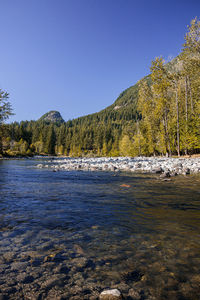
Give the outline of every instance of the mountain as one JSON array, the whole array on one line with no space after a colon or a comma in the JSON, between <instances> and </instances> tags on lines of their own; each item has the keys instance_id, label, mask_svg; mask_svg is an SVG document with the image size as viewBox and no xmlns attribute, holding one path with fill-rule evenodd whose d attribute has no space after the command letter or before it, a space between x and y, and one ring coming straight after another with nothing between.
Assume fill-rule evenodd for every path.
<instances>
[{"instance_id":1,"label":"mountain","mask_svg":"<svg viewBox=\"0 0 200 300\"><path fill-rule=\"evenodd\" d=\"M61 115L58 111L49 111L40 118L39 121L43 121L57 123L63 123L65 122Z\"/></svg>"},{"instance_id":2,"label":"mountain","mask_svg":"<svg viewBox=\"0 0 200 300\"><path fill-rule=\"evenodd\" d=\"M5 130L5 144L4 148L8 155L25 154L25 153L32 154L71 155L69 156L92 155L107 155L116 156L120 154L119 149L123 135L127 133L133 135L135 125L138 118L137 107L138 94L139 84L137 83L122 92L113 104L98 112L71 120L65 122L58 111L50 111L42 116L38 121L27 121L18 123L14 123L7 126L7 134ZM6 142L7 137L9 137L16 142L14 147ZM50 148L54 150L49 151Z\"/></svg>"},{"instance_id":3,"label":"mountain","mask_svg":"<svg viewBox=\"0 0 200 300\"><path fill-rule=\"evenodd\" d=\"M134 153L138 154L137 143L146 139L142 135L143 132L139 130L141 115L137 108L138 103L139 82L122 92L113 104L98 112L71 120L65 122L58 111L51 111L45 114L37 121L24 122L7 125L7 132L4 137L5 151L10 148L16 149L17 153L22 153L22 149L26 149L24 153L29 152L35 154L67 155L72 156L83 156L87 155L108 156L132 155L131 149L136 149ZM176 63L176 59L165 65L170 72ZM148 85L151 85L151 75L142 78L147 81ZM15 141L15 147L8 144L8 137ZM152 153L145 150L145 156ZM149 143L144 142L144 146Z\"/></svg>"},{"instance_id":4,"label":"mountain","mask_svg":"<svg viewBox=\"0 0 200 300\"><path fill-rule=\"evenodd\" d=\"M138 98L139 82L123 91L121 93L115 101L114 103L99 112L84 116L68 121L67 124L71 127L81 124L87 123L89 122L90 124L97 121L106 123L108 123L121 124L123 120L124 127L126 127L126 124L135 122L137 117L137 102ZM171 61L166 64L166 69L171 70L177 63L178 58L176 57ZM52 111L40 117L40 120L45 120L49 121L56 122L58 121L48 120L48 114L55 113L60 113ZM148 75L143 78L149 83L151 82L150 75ZM61 116L60 116L63 121L64 122Z\"/></svg>"},{"instance_id":5,"label":"mountain","mask_svg":"<svg viewBox=\"0 0 200 300\"><path fill-rule=\"evenodd\" d=\"M88 115L71 120L65 123L71 127L87 124L89 123L91 125L98 122L100 124L109 124L113 127L117 127L124 128L129 124L135 123L137 116L137 105L138 97L139 83L137 82L136 84L128 88L121 93L115 101L114 103L99 112ZM143 77L148 81L150 80L150 76Z\"/></svg>"},{"instance_id":6,"label":"mountain","mask_svg":"<svg viewBox=\"0 0 200 300\"><path fill-rule=\"evenodd\" d=\"M109 106L99 112L77 118L73 120L68 121L71 128L71 126L87 122L88 121L92 122L98 120L105 123L113 123L118 124L123 122L124 128L129 123L134 124L137 118L137 106L139 86L139 80L137 83L123 91L121 93L112 105ZM178 61L178 56L169 62L165 66L168 71L173 70L176 65ZM151 76L147 75L140 80L146 80L151 86Z\"/></svg>"}]
</instances>

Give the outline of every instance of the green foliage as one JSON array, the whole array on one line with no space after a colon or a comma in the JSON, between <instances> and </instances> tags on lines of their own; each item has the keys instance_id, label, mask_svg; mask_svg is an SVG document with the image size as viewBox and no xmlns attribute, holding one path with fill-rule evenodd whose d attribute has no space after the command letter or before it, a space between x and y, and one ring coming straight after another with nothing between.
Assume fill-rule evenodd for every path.
<instances>
[{"instance_id":1,"label":"green foliage","mask_svg":"<svg viewBox=\"0 0 200 300\"><path fill-rule=\"evenodd\" d=\"M55 155L55 150L56 138L54 128L52 124L51 124L48 128L45 144L44 151L46 154Z\"/></svg>"},{"instance_id":2,"label":"green foliage","mask_svg":"<svg viewBox=\"0 0 200 300\"><path fill-rule=\"evenodd\" d=\"M9 94L5 92L0 89L0 124L2 124L5 120L9 118L10 115L12 115L12 111L10 103L8 100L9 96Z\"/></svg>"},{"instance_id":3,"label":"green foliage","mask_svg":"<svg viewBox=\"0 0 200 300\"><path fill-rule=\"evenodd\" d=\"M123 156L131 156L133 151L133 144L128 135L124 135L121 140L120 142L119 151L120 155Z\"/></svg>"},{"instance_id":4,"label":"green foliage","mask_svg":"<svg viewBox=\"0 0 200 300\"><path fill-rule=\"evenodd\" d=\"M0 154L1 154L3 150L2 146L2 140L5 133L4 130L5 129L3 125L4 121L9 118L10 115L12 115L12 109L10 103L8 99L9 98L9 94L5 92L0 89Z\"/></svg>"},{"instance_id":5,"label":"green foliage","mask_svg":"<svg viewBox=\"0 0 200 300\"><path fill-rule=\"evenodd\" d=\"M174 153L181 154L194 153L200 150L200 118L199 120L200 95L200 22L195 19L193 19L185 37L185 42L181 54L169 64L165 65L162 58L157 58L152 63L151 72L151 85L147 85L144 80L140 82L138 108L142 115L140 126L143 138L147 140L148 146L148 154L158 153L161 154L170 154Z\"/></svg>"}]
</instances>

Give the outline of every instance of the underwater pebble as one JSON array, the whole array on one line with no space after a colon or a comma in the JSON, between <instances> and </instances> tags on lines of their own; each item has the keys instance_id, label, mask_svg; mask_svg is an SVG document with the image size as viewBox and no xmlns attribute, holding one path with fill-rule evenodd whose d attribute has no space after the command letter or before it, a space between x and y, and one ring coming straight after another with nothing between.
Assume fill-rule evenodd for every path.
<instances>
[{"instance_id":1,"label":"underwater pebble","mask_svg":"<svg viewBox=\"0 0 200 300\"><path fill-rule=\"evenodd\" d=\"M117 300L122 299L122 297L121 292L117 289L111 289L109 290L105 290L102 292L101 293L99 297L100 300Z\"/></svg>"}]
</instances>

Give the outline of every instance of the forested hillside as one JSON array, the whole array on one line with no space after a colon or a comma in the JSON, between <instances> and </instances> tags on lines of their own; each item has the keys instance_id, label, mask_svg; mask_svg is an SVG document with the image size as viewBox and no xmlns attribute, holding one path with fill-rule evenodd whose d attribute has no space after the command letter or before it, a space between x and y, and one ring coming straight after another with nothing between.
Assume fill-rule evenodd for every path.
<instances>
[{"instance_id":1,"label":"forested hillside","mask_svg":"<svg viewBox=\"0 0 200 300\"><path fill-rule=\"evenodd\" d=\"M138 93L138 85L134 85L122 93L115 102L114 104L97 113L71 120L65 123L61 122L53 122L46 120L46 114L37 121L23 121L19 123L13 123L8 125L4 125L3 150L11 155L22 154L36 154L66 155L77 156L90 154L99 155L123 155L123 150L120 145L120 141L123 133L128 131L133 132L134 123L137 117L136 108Z\"/></svg>"},{"instance_id":2,"label":"forested hillside","mask_svg":"<svg viewBox=\"0 0 200 300\"><path fill-rule=\"evenodd\" d=\"M2 125L2 151L8 155L23 155L42 154L75 156L90 155L108 156L129 155L133 156L140 155L153 155L192 154L200 151L200 29L200 22L195 18L191 23L185 36L185 42L179 56L167 65L161 57L155 59L152 63L149 76L145 77L133 86L123 91L113 104L100 112L65 122L56 122L43 116L39 121L28 121L6 125Z\"/></svg>"}]
</instances>

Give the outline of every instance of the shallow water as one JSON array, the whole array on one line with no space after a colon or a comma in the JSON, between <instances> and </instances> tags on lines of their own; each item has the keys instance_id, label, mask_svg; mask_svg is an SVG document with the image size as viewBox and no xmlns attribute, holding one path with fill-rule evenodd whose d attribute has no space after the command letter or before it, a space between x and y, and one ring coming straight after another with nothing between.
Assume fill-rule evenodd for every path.
<instances>
[{"instance_id":1,"label":"shallow water","mask_svg":"<svg viewBox=\"0 0 200 300\"><path fill-rule=\"evenodd\" d=\"M52 170L35 168L38 163L45 163L44 159L31 159L29 160L14 160L0 161L0 295L1 299L97 299L100 292L106 288L118 288L127 299L199 299L200 284L200 175L181 176L173 178L169 181L163 181L156 175L103 172L68 171L52 172Z\"/></svg>"}]
</instances>

